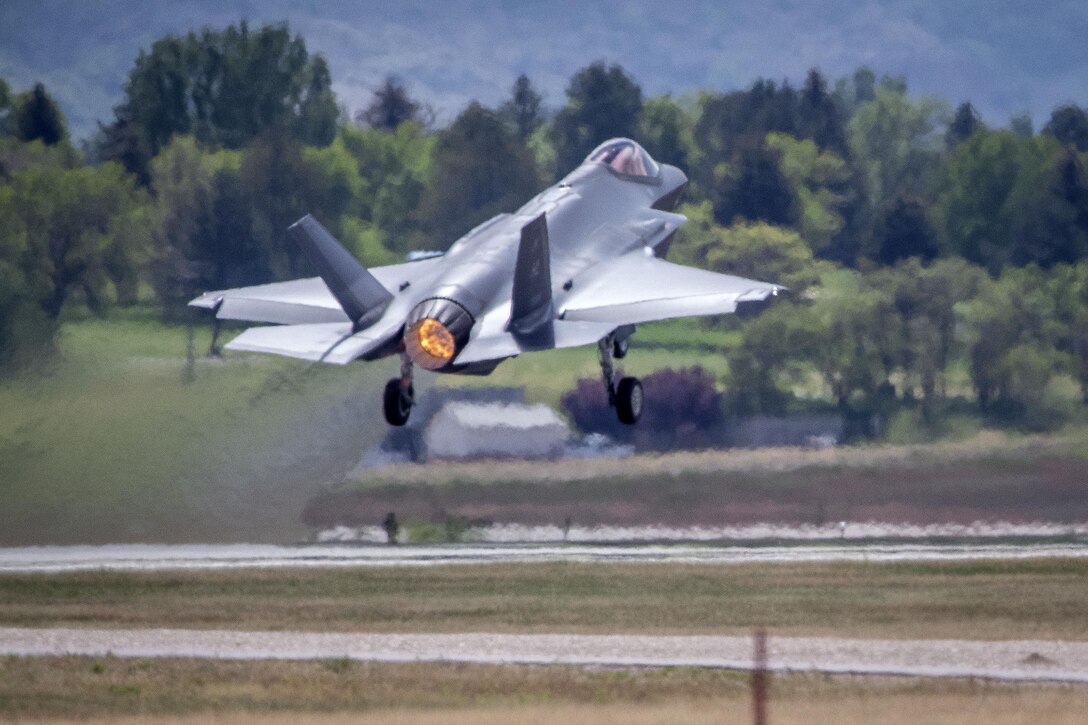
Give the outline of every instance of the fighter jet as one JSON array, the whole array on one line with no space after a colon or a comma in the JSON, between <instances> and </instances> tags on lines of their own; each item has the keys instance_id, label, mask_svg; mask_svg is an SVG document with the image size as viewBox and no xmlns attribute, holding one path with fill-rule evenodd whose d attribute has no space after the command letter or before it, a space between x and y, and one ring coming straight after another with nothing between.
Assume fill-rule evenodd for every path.
<instances>
[{"instance_id":1,"label":"fighter jet","mask_svg":"<svg viewBox=\"0 0 1088 725\"><path fill-rule=\"evenodd\" d=\"M674 213L688 179L679 168L656 162L638 143L621 137L601 144L573 171L513 213L493 217L459 239L443 254L406 263L367 269L309 214L288 228L290 237L302 248L320 277L210 292L188 303L215 311L217 318L276 324L248 329L225 346L229 349L267 353L336 364L400 355L400 376L387 381L382 408L387 422L396 427L407 423L414 400L414 367L444 373L488 375L505 359L529 352L596 344L607 398L622 423L635 424L643 409L643 388L638 378L617 376L612 361L625 356L636 324L676 317L733 313L740 304L762 301L784 289L778 285L676 265L664 259L684 216Z\"/></svg>"}]
</instances>

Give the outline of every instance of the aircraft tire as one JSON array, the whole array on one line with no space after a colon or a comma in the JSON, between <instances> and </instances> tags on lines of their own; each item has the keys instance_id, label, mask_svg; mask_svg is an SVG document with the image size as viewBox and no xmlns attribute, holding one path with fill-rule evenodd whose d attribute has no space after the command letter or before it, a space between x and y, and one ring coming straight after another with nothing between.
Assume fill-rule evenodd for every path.
<instances>
[{"instance_id":1,"label":"aircraft tire","mask_svg":"<svg viewBox=\"0 0 1088 725\"><path fill-rule=\"evenodd\" d=\"M393 378L388 381L384 391L383 402L383 408L385 419L390 425L399 427L405 425L409 418L414 396L414 390L410 386L406 394L401 388L399 378Z\"/></svg>"},{"instance_id":2,"label":"aircraft tire","mask_svg":"<svg viewBox=\"0 0 1088 725\"><path fill-rule=\"evenodd\" d=\"M626 338L621 340L616 340L613 344L613 357L617 359L621 359L625 357L629 350L629 339Z\"/></svg>"},{"instance_id":3,"label":"aircraft tire","mask_svg":"<svg viewBox=\"0 0 1088 725\"><path fill-rule=\"evenodd\" d=\"M617 414L621 423L628 425L633 425L639 420L643 407L643 390L641 382L635 377L626 377L621 379L616 389L615 401Z\"/></svg>"}]
</instances>

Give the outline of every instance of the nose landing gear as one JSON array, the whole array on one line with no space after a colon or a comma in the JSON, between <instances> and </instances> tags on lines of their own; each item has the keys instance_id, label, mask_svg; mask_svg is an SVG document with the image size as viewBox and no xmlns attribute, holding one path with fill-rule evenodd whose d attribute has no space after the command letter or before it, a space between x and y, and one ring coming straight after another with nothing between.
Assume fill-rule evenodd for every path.
<instances>
[{"instance_id":1,"label":"nose landing gear","mask_svg":"<svg viewBox=\"0 0 1088 725\"><path fill-rule=\"evenodd\" d=\"M598 342L598 355L603 379L608 396L609 405L615 407L618 418L622 424L633 425L639 420L643 409L643 390L641 382L636 377L624 377L616 383L614 367L612 363L613 357L623 358L627 352L627 340L616 341L614 335L610 335Z\"/></svg>"}]
</instances>

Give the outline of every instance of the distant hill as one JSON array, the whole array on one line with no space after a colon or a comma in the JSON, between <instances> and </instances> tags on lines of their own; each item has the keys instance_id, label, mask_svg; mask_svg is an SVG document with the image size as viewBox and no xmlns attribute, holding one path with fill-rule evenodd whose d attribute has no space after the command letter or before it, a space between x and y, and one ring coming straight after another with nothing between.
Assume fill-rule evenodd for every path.
<instances>
[{"instance_id":1,"label":"distant hill","mask_svg":"<svg viewBox=\"0 0 1088 725\"><path fill-rule=\"evenodd\" d=\"M817 4L783 0L760 3L684 0L668 3L623 0L526 2L514 0L445 0L441 2L293 2L289 0L179 0L173 3L147 3L128 0L6 0L0 4L0 74L18 91L40 79L60 101L77 138L93 132L97 120L107 121L137 52L161 36L207 26L222 27L244 18L255 24L284 19L329 61L340 102L350 111L361 108L386 74L400 75L413 95L432 105L441 124L474 98L491 105L503 100L518 73L527 73L552 107L561 106L567 81L575 71L597 58L620 63L652 94L744 88L758 76L801 82L808 67L819 67L830 78L846 75L865 63L881 74L906 75L913 92L939 95L954 103L970 100L990 125L1004 125L1012 115L1029 111L1040 128L1055 105L1067 101L1088 104L1088 2L1059 0L1034 6L1002 0L931 3L914 0L867 2L831 0Z\"/></svg>"}]
</instances>

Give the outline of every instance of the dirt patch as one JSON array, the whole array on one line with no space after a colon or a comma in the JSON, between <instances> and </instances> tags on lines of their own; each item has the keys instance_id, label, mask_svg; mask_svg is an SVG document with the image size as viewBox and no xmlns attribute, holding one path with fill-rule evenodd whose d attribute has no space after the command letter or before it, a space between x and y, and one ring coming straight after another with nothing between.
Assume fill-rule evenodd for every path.
<instances>
[{"instance_id":1,"label":"dirt patch","mask_svg":"<svg viewBox=\"0 0 1088 725\"><path fill-rule=\"evenodd\" d=\"M483 482L461 480L437 485L414 481L324 491L309 502L301 518L306 525L321 529L339 525L359 526L377 523L390 510L404 521L438 520L452 516L471 520L538 525L572 523L585 526L635 526L653 523L676 527L742 525L758 523L823 525L837 521L875 521L910 524L970 524L981 521L1073 523L1088 520L1088 484L1083 459L1065 454L1026 459L970 460L874 467L838 467L812 466L778 471L758 470L690 471L669 475L654 471L584 480Z\"/></svg>"}]
</instances>

